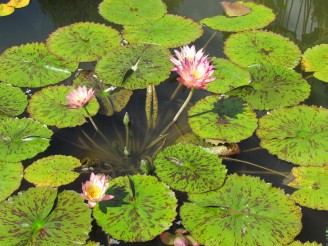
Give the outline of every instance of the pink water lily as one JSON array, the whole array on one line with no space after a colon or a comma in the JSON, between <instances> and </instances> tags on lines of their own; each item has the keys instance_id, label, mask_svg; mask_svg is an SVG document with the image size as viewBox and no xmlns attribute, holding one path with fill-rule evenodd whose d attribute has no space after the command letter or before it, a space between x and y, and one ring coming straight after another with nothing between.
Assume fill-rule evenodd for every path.
<instances>
[{"instance_id":1,"label":"pink water lily","mask_svg":"<svg viewBox=\"0 0 328 246\"><path fill-rule=\"evenodd\" d=\"M190 61L196 60L198 61L202 59L206 59L207 57L208 56L204 56L203 49L200 49L197 53L194 45L190 47L188 46L184 46L180 49L180 53L178 50L174 50L175 56L176 54L177 59L173 58L175 57L170 57L171 62L176 66L170 70L173 71L177 71L177 68L175 68L182 65L180 64L186 60L184 59L188 59Z\"/></svg>"},{"instance_id":2,"label":"pink water lily","mask_svg":"<svg viewBox=\"0 0 328 246\"><path fill-rule=\"evenodd\" d=\"M92 88L91 88L88 90L86 86L80 86L76 89L73 89L72 92L69 93L66 98L66 103L69 105L66 107L73 109L81 108L94 98L94 92Z\"/></svg>"}]
</instances>

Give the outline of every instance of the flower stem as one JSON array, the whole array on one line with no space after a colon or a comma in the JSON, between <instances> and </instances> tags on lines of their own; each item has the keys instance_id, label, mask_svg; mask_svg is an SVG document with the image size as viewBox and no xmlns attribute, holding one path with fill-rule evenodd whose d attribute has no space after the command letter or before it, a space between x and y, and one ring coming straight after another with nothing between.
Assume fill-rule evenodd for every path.
<instances>
[{"instance_id":1,"label":"flower stem","mask_svg":"<svg viewBox=\"0 0 328 246\"><path fill-rule=\"evenodd\" d=\"M263 149L263 148L259 146L260 147L258 147L247 149L241 152L244 152L242 153L250 152Z\"/></svg>"},{"instance_id":2,"label":"flower stem","mask_svg":"<svg viewBox=\"0 0 328 246\"><path fill-rule=\"evenodd\" d=\"M215 31L205 44L203 47L204 51L205 49L212 40L216 35L216 34L219 32Z\"/></svg>"},{"instance_id":3,"label":"flower stem","mask_svg":"<svg viewBox=\"0 0 328 246\"><path fill-rule=\"evenodd\" d=\"M87 114L90 121L97 132L99 131L98 127L97 126L93 120L89 112L86 107L83 107L85 110Z\"/></svg>"}]
</instances>

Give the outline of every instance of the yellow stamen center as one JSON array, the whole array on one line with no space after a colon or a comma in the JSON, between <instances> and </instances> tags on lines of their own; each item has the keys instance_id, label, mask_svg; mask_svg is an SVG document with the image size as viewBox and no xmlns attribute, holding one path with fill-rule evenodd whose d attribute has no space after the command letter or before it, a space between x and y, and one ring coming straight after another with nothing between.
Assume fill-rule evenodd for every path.
<instances>
[{"instance_id":1,"label":"yellow stamen center","mask_svg":"<svg viewBox=\"0 0 328 246\"><path fill-rule=\"evenodd\" d=\"M88 188L87 186L86 193L87 191L87 196L93 199L98 198L99 198L99 197L101 193L101 189L97 186L89 186Z\"/></svg>"}]
</instances>

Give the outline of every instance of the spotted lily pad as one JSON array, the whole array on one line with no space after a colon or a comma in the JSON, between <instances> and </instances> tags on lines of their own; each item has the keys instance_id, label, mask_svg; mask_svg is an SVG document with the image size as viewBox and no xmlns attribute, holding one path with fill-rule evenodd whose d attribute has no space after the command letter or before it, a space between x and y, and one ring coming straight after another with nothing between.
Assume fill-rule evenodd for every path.
<instances>
[{"instance_id":1,"label":"spotted lily pad","mask_svg":"<svg viewBox=\"0 0 328 246\"><path fill-rule=\"evenodd\" d=\"M20 119L16 118L8 118L1 121L0 128L0 161L7 162L16 162L34 157L37 154L44 151L49 146L49 142L53 132L44 125L38 122L28 118L24 118Z\"/></svg>"},{"instance_id":2,"label":"spotted lily pad","mask_svg":"<svg viewBox=\"0 0 328 246\"><path fill-rule=\"evenodd\" d=\"M13 192L19 188L23 175L23 165L19 162L15 163L11 163L3 162L0 161L0 177L1 175L0 184L0 201L2 201L12 194Z\"/></svg>"},{"instance_id":3,"label":"spotted lily pad","mask_svg":"<svg viewBox=\"0 0 328 246\"><path fill-rule=\"evenodd\" d=\"M272 154L276 155L281 159L300 165L324 165L328 163L328 140L328 109L303 105L289 108L283 108L274 110L260 119L257 134L261 141L260 145L268 150Z\"/></svg>"},{"instance_id":4,"label":"spotted lily pad","mask_svg":"<svg viewBox=\"0 0 328 246\"><path fill-rule=\"evenodd\" d=\"M275 188L256 177L244 176L239 176L235 174L228 177L223 187L217 190L199 194L189 194L189 200L192 202L185 202L181 208L180 213L182 220L184 226L200 244L211 246L222 245L285 245L293 240L295 236L299 233L302 227L301 218L301 209L295 205L294 201L290 200L281 189Z\"/></svg>"},{"instance_id":5,"label":"spotted lily pad","mask_svg":"<svg viewBox=\"0 0 328 246\"><path fill-rule=\"evenodd\" d=\"M83 245L89 237L88 233L91 231L91 211L84 203L79 194L73 191L64 191L58 195L58 201L56 201L57 195L57 190L50 187L41 187L37 188L31 188L18 194L7 201L2 202L0 208L0 216L2 220L0 224L0 245Z\"/></svg>"},{"instance_id":6,"label":"spotted lily pad","mask_svg":"<svg viewBox=\"0 0 328 246\"><path fill-rule=\"evenodd\" d=\"M246 15L234 17L224 16L220 16L220 15L208 18L201 20L201 24L202 23L206 25L215 30L229 32L237 32L249 30L259 29L264 27L268 25L275 20L275 15L271 9L264 6L265 5L256 4L252 2L240 2L242 1L234 3L245 7L251 9L251 12L246 14Z\"/></svg>"},{"instance_id":7,"label":"spotted lily pad","mask_svg":"<svg viewBox=\"0 0 328 246\"><path fill-rule=\"evenodd\" d=\"M232 35L226 40L224 48L225 53L231 61L243 67L246 67L255 64L269 64L288 67L293 68L299 63L301 53L298 47L292 42L288 39L277 34L271 32L261 31L246 31L248 32L237 33Z\"/></svg>"},{"instance_id":8,"label":"spotted lily pad","mask_svg":"<svg viewBox=\"0 0 328 246\"><path fill-rule=\"evenodd\" d=\"M96 68L96 74L106 83L128 89L142 89L147 88L149 84L159 85L159 84L169 77L170 71L172 65L169 59L169 53L168 49L157 45L141 44L135 45L123 46L103 56L98 62Z\"/></svg>"},{"instance_id":9,"label":"spotted lily pad","mask_svg":"<svg viewBox=\"0 0 328 246\"><path fill-rule=\"evenodd\" d=\"M155 44L170 48L186 45L195 40L201 36L203 32L201 25L200 25L192 20L180 16L170 15L165 15L164 17L156 21L149 22L141 25L131 26L124 26L124 37L128 42L133 43L144 43Z\"/></svg>"},{"instance_id":10,"label":"spotted lily pad","mask_svg":"<svg viewBox=\"0 0 328 246\"><path fill-rule=\"evenodd\" d=\"M169 228L176 216L177 201L174 194L163 182L159 182L156 177L150 176L137 175L131 176L118 177L112 180L106 194L110 194L115 196L113 200L99 202L93 210L93 214L97 222L102 228L107 233L116 239L128 242L140 242L150 240Z\"/></svg>"},{"instance_id":11,"label":"spotted lily pad","mask_svg":"<svg viewBox=\"0 0 328 246\"><path fill-rule=\"evenodd\" d=\"M173 145L166 148L157 155L154 164L156 169L155 171L158 177L172 188L182 191L197 193L199 193L211 190L217 189L222 186L224 181L227 170L225 168L221 163L221 159L217 157L217 155L213 154L198 146L186 144L176 144L178 145Z\"/></svg>"},{"instance_id":12,"label":"spotted lily pad","mask_svg":"<svg viewBox=\"0 0 328 246\"><path fill-rule=\"evenodd\" d=\"M251 136L257 127L257 120L256 115L249 106L240 99L232 97L226 98L222 98L215 96L209 96L200 100L192 107L190 109L188 113L188 121L191 128L194 133L205 139L218 139L224 142L235 143L247 138Z\"/></svg>"},{"instance_id":13,"label":"spotted lily pad","mask_svg":"<svg viewBox=\"0 0 328 246\"><path fill-rule=\"evenodd\" d=\"M20 88L14 87L9 84L0 83L0 99L1 97L0 104L0 119L4 117L1 116L17 116L23 113L24 112L27 105L27 96Z\"/></svg>"},{"instance_id":14,"label":"spotted lily pad","mask_svg":"<svg viewBox=\"0 0 328 246\"><path fill-rule=\"evenodd\" d=\"M242 86L228 93L230 95L239 97L249 103L254 109L263 110L267 110L284 106L290 106L295 105L306 99L310 94L310 85L302 77L302 76L293 70L285 67L277 66L267 64L263 66L253 66L249 68L252 77L251 82L248 86Z\"/></svg>"},{"instance_id":15,"label":"spotted lily pad","mask_svg":"<svg viewBox=\"0 0 328 246\"><path fill-rule=\"evenodd\" d=\"M50 86L39 91L34 94L30 100L27 110L31 116L33 118L49 126L55 126L59 128L72 127L84 124L88 115L85 109L81 108L73 109L67 108L66 98L69 93L73 90L72 86L62 86ZM99 107L98 101L94 98L85 106L87 110L91 116L97 114Z\"/></svg>"},{"instance_id":16,"label":"spotted lily pad","mask_svg":"<svg viewBox=\"0 0 328 246\"><path fill-rule=\"evenodd\" d=\"M16 86L25 87L42 87L44 86L58 83L70 77L72 72L76 70L78 66L78 62L70 62L61 60L56 56L50 53L49 51L43 43L31 43L23 45L11 47L3 52L0 56L0 80L4 81Z\"/></svg>"},{"instance_id":17,"label":"spotted lily pad","mask_svg":"<svg viewBox=\"0 0 328 246\"><path fill-rule=\"evenodd\" d=\"M101 56L110 51L114 49L120 45L121 38L119 33L115 30L108 26L101 24L86 22L82 23L75 23L71 25L60 28L51 34L47 40L47 45L50 51L63 59L82 62L93 61L97 59Z\"/></svg>"}]
</instances>

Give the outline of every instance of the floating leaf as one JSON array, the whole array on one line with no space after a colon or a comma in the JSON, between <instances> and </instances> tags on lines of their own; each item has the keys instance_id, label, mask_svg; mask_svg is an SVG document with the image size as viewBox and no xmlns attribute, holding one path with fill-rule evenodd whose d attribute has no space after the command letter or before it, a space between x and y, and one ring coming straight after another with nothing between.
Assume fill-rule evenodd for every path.
<instances>
[{"instance_id":1,"label":"floating leaf","mask_svg":"<svg viewBox=\"0 0 328 246\"><path fill-rule=\"evenodd\" d=\"M59 128L72 127L83 124L87 121L85 119L88 115L84 108L73 109L67 108L66 98L69 93L73 90L72 86L62 86L50 86L41 90L37 92L31 97L27 110L31 116L33 118L47 125L51 126L55 126ZM99 108L99 105L96 99L94 98L85 106L87 110L91 116L96 115Z\"/></svg>"},{"instance_id":2,"label":"floating leaf","mask_svg":"<svg viewBox=\"0 0 328 246\"><path fill-rule=\"evenodd\" d=\"M92 23L88 22L82 23L75 23L71 25L60 28L51 34L47 40L47 45L50 51L63 59L82 62L93 61L97 59L101 56L110 51L116 48L120 45L121 38L119 33L115 30L108 26L101 24Z\"/></svg>"},{"instance_id":3,"label":"floating leaf","mask_svg":"<svg viewBox=\"0 0 328 246\"><path fill-rule=\"evenodd\" d=\"M172 64L169 60L169 53L168 49L157 45L141 44L135 45L123 46L103 56L98 62L96 68L96 74L106 83L116 86L123 87L127 89L142 89L147 88L149 84L159 85L159 84L169 77L170 72L170 68L172 68Z\"/></svg>"},{"instance_id":4,"label":"floating leaf","mask_svg":"<svg viewBox=\"0 0 328 246\"><path fill-rule=\"evenodd\" d=\"M300 165L324 165L328 163L328 140L328 109L302 105L289 108L277 109L262 117L259 121L259 129L257 130L257 134L261 141L260 145L268 150L272 154L276 155L281 159Z\"/></svg>"},{"instance_id":5,"label":"floating leaf","mask_svg":"<svg viewBox=\"0 0 328 246\"><path fill-rule=\"evenodd\" d=\"M0 57L0 64L1 68L0 73L0 80L7 82L16 86L25 87L41 87L52 84L58 83L70 77L72 72L76 70L79 64L75 62L69 62L61 60L56 56L50 53L44 43L31 43L23 45L11 47L3 52Z\"/></svg>"},{"instance_id":6,"label":"floating leaf","mask_svg":"<svg viewBox=\"0 0 328 246\"><path fill-rule=\"evenodd\" d=\"M155 44L170 48L186 45L190 43L198 38L202 35L203 31L201 26L197 23L190 19L185 18L180 16L170 15L165 15L164 17L156 21L149 22L141 25L133 26L124 26L124 38L131 43L144 43Z\"/></svg>"},{"instance_id":7,"label":"floating leaf","mask_svg":"<svg viewBox=\"0 0 328 246\"><path fill-rule=\"evenodd\" d=\"M1 4L0 2L0 16L6 16L12 14L14 12L15 8L11 6L9 6L6 4Z\"/></svg>"},{"instance_id":8,"label":"floating leaf","mask_svg":"<svg viewBox=\"0 0 328 246\"><path fill-rule=\"evenodd\" d=\"M303 243L299 241L294 241L291 243L287 245L290 246L324 246L320 243L319 245L317 242L308 242L308 241L304 243Z\"/></svg>"},{"instance_id":9,"label":"floating leaf","mask_svg":"<svg viewBox=\"0 0 328 246\"><path fill-rule=\"evenodd\" d=\"M221 4L227 16L232 17L243 16L248 14L252 12L252 8L251 10L249 7L245 6L243 2L237 2L233 3L227 2L221 2Z\"/></svg>"},{"instance_id":10,"label":"floating leaf","mask_svg":"<svg viewBox=\"0 0 328 246\"><path fill-rule=\"evenodd\" d=\"M257 120L256 115L249 106L240 99L231 97L229 98L222 98L215 96L209 96L200 100L192 107L190 109L188 113L188 121L191 128L194 133L205 139L217 139L231 143L236 143L251 136L257 127Z\"/></svg>"},{"instance_id":11,"label":"floating leaf","mask_svg":"<svg viewBox=\"0 0 328 246\"><path fill-rule=\"evenodd\" d=\"M30 0L11 0L6 4L9 6L16 8L21 8L27 6L30 2Z\"/></svg>"},{"instance_id":12,"label":"floating leaf","mask_svg":"<svg viewBox=\"0 0 328 246\"><path fill-rule=\"evenodd\" d=\"M275 188L256 177L244 176L239 176L235 174L228 177L223 187L217 190L199 194L189 194L189 200L192 202L185 202L181 208L180 213L182 220L184 226L200 244L209 245L285 245L293 240L293 239L300 231L302 227L301 218L301 209L295 205L294 201L290 200L281 189Z\"/></svg>"},{"instance_id":13,"label":"floating leaf","mask_svg":"<svg viewBox=\"0 0 328 246\"><path fill-rule=\"evenodd\" d=\"M12 194L13 192L19 188L23 175L23 165L19 162L15 163L11 163L3 162L0 161L0 177L1 175L0 184L0 201L2 201ZM0 239L1 237L1 232L0 234Z\"/></svg>"},{"instance_id":14,"label":"floating leaf","mask_svg":"<svg viewBox=\"0 0 328 246\"><path fill-rule=\"evenodd\" d=\"M108 21L123 25L138 25L149 22L149 23L153 23L153 21L158 19L162 17L166 12L166 6L162 1L158 0L151 0L153 1L145 0L103 0L99 6L99 11L100 15L104 17Z\"/></svg>"},{"instance_id":15,"label":"floating leaf","mask_svg":"<svg viewBox=\"0 0 328 246\"><path fill-rule=\"evenodd\" d=\"M248 102L254 109L263 110L267 110L284 106L290 106L295 105L304 100L310 95L311 88L307 81L303 79L301 75L291 69L284 67L275 66L267 64L263 66L256 66L248 67L252 77L250 85L246 86L240 87L228 93L229 95L238 97Z\"/></svg>"},{"instance_id":16,"label":"floating leaf","mask_svg":"<svg viewBox=\"0 0 328 246\"><path fill-rule=\"evenodd\" d=\"M34 157L37 154L44 151L49 146L49 142L53 132L47 128L47 126L28 118L24 118L20 119L16 118L8 118L1 121L0 128L0 161L7 162L16 162Z\"/></svg>"},{"instance_id":17,"label":"floating leaf","mask_svg":"<svg viewBox=\"0 0 328 246\"><path fill-rule=\"evenodd\" d=\"M293 68L299 63L301 53L298 47L292 42L288 39L277 34L269 32L263 31L249 31L231 35L226 41L224 49L225 54L231 59L231 61L241 66L246 67L255 64L269 64L288 67Z\"/></svg>"},{"instance_id":18,"label":"floating leaf","mask_svg":"<svg viewBox=\"0 0 328 246\"><path fill-rule=\"evenodd\" d=\"M57 194L57 190L50 187L41 187L37 188L32 188L23 192L7 201L2 202L0 208L0 216L3 220L0 224L0 245L83 245L89 237L88 233L91 231L91 210L84 204L83 200L78 193L71 191L64 191L58 195L58 201L55 201Z\"/></svg>"},{"instance_id":19,"label":"floating leaf","mask_svg":"<svg viewBox=\"0 0 328 246\"><path fill-rule=\"evenodd\" d=\"M247 8L251 9L251 12L245 15L237 17L229 17L220 15L208 18L201 20L201 24L202 23L206 25L215 30L229 32L237 32L249 30L259 29L264 27L268 25L275 20L275 15L271 9L266 7L263 5L257 4L250 2L240 2L235 3L231 5L236 5L243 6Z\"/></svg>"},{"instance_id":20,"label":"floating leaf","mask_svg":"<svg viewBox=\"0 0 328 246\"><path fill-rule=\"evenodd\" d=\"M113 238L130 242L139 242L151 240L162 232L168 230L176 216L177 201L174 194L163 182L159 182L156 178L151 176L136 175L134 176L127 176L115 178L110 182L110 186L106 193L116 196L113 200L99 202L93 210L93 214L97 222L106 233L110 234Z\"/></svg>"},{"instance_id":21,"label":"floating leaf","mask_svg":"<svg viewBox=\"0 0 328 246\"><path fill-rule=\"evenodd\" d=\"M8 116L17 116L23 113L24 112L27 105L27 96L20 88L14 87L9 84L0 83L0 99L1 97L0 104L0 119L2 118L1 115Z\"/></svg>"}]
</instances>

